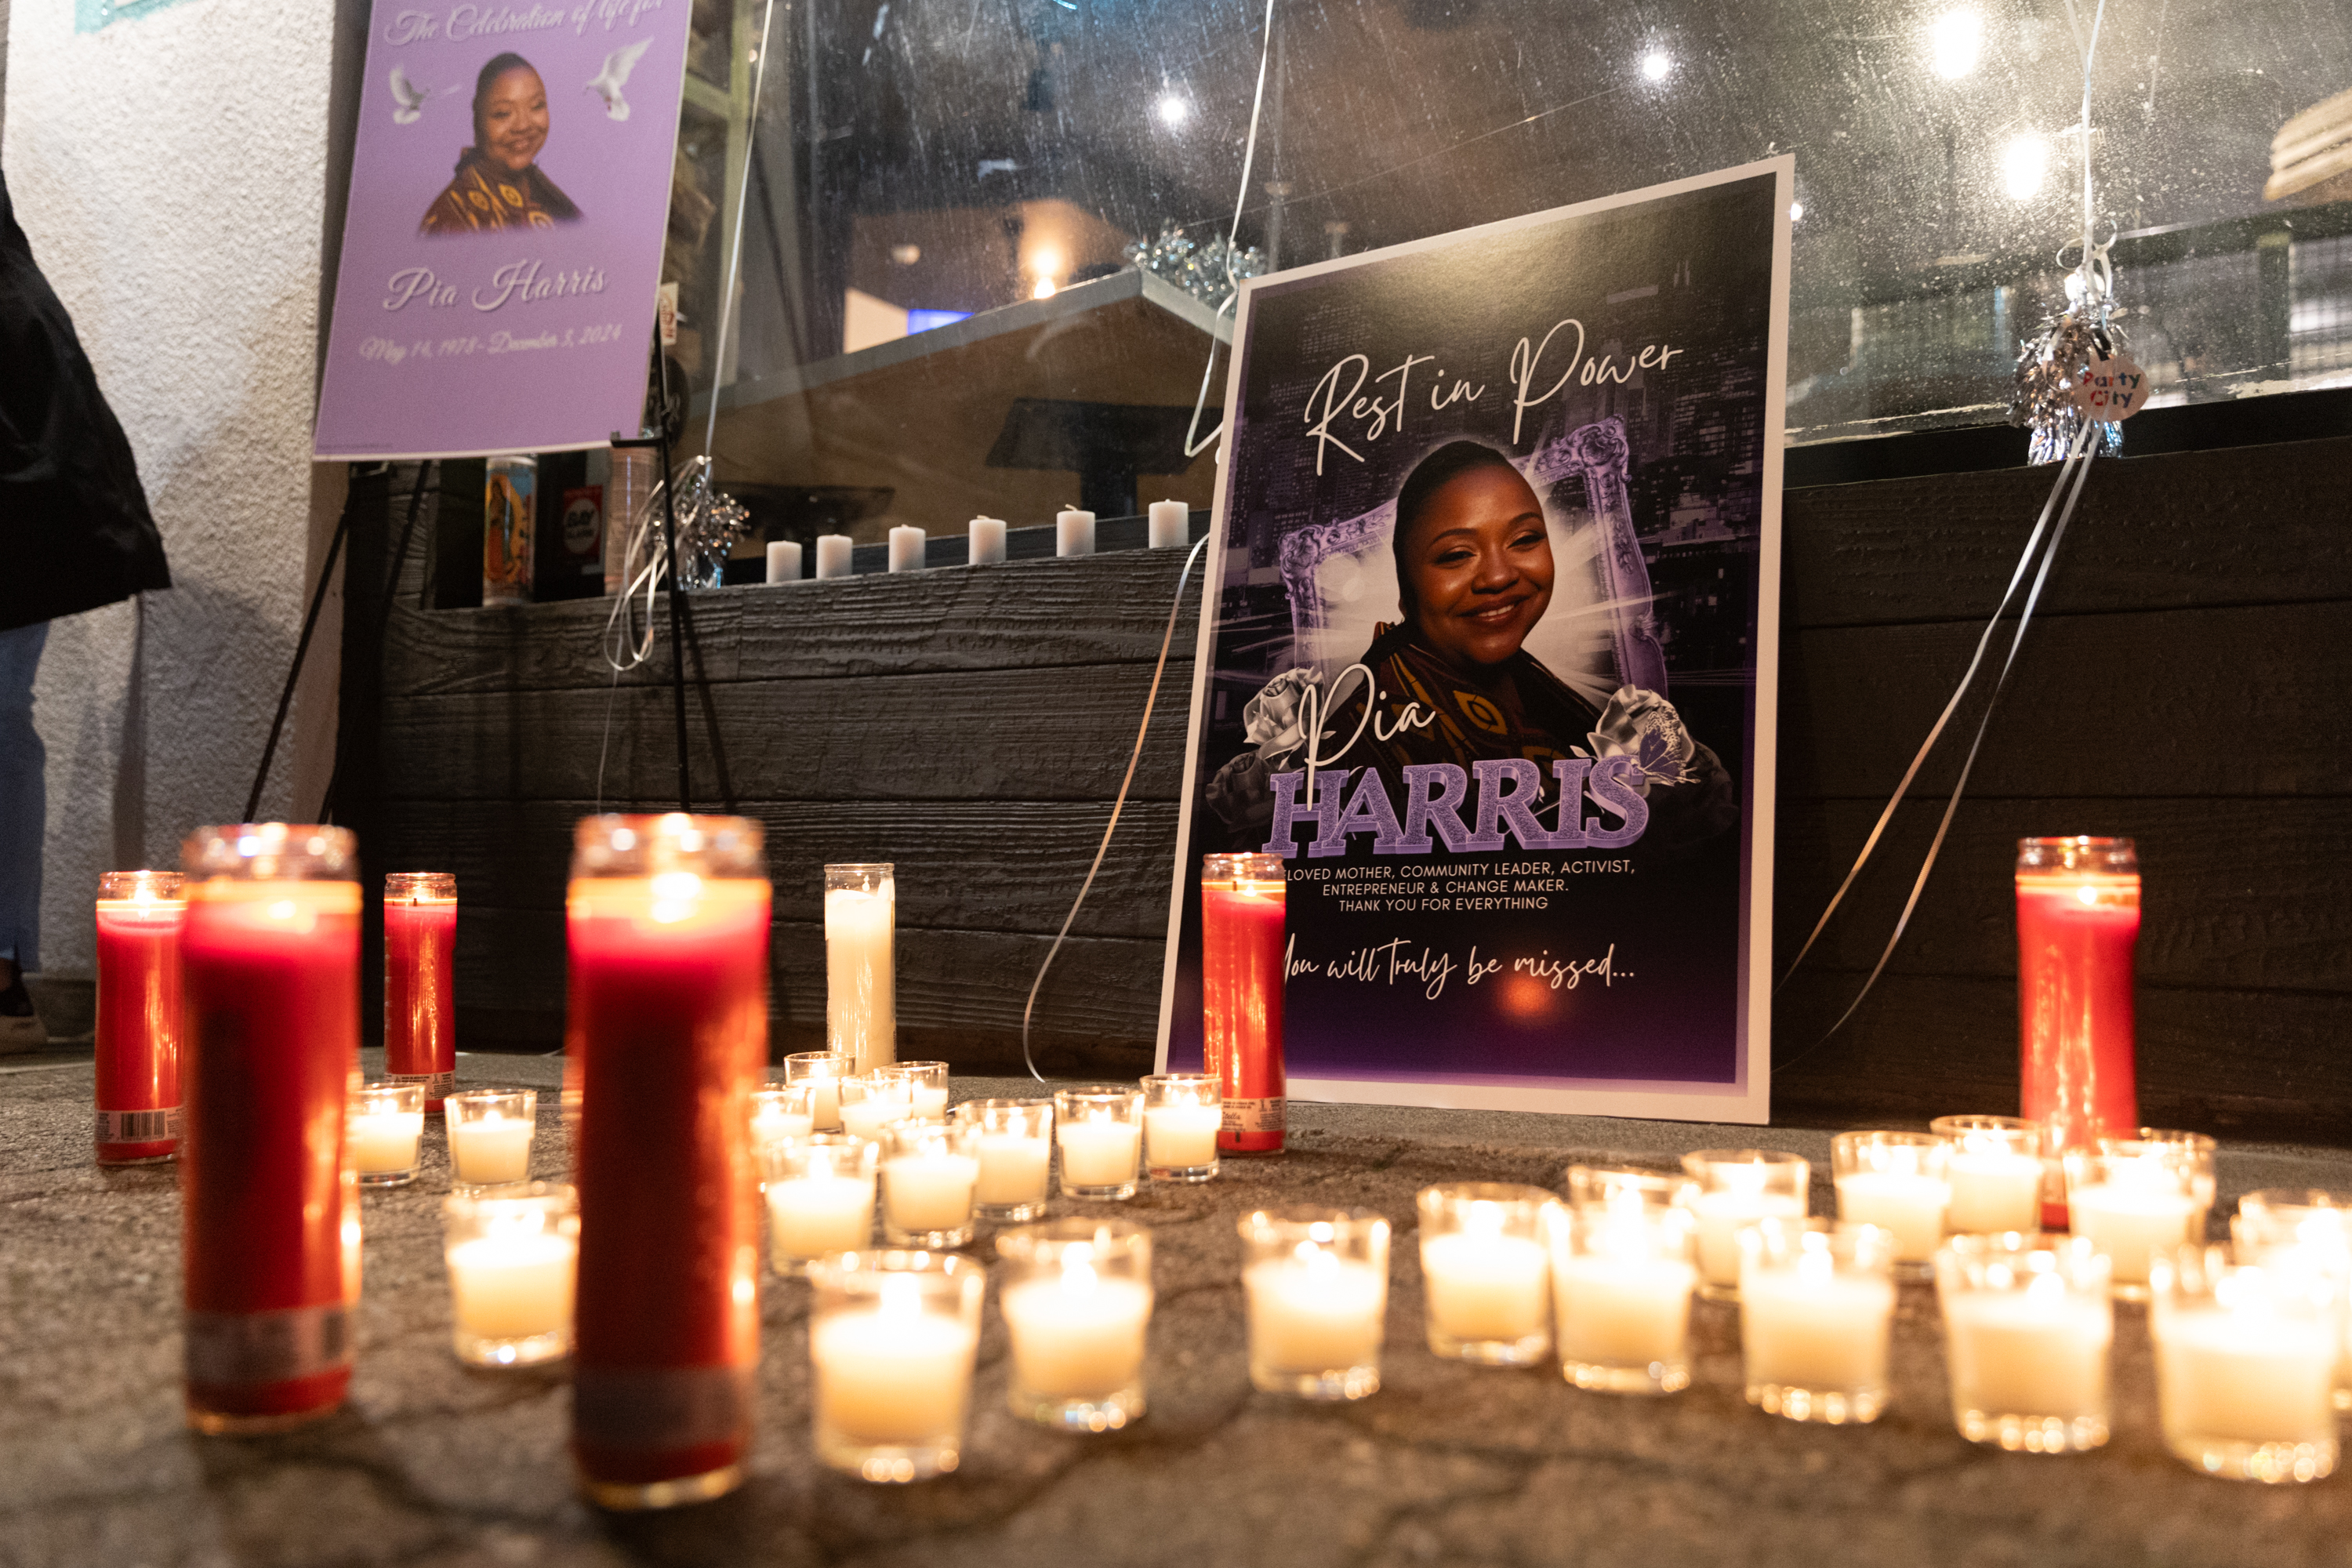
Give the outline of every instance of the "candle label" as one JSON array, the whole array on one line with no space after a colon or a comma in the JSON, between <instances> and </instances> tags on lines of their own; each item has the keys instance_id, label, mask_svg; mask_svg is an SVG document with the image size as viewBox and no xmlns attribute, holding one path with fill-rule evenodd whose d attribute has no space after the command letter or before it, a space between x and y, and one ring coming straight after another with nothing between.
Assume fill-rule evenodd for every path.
<instances>
[{"instance_id":1,"label":"candle label","mask_svg":"<svg viewBox=\"0 0 2352 1568\"><path fill-rule=\"evenodd\" d=\"M184 1319L185 1371L188 1382L198 1385L241 1386L273 1384L313 1375L348 1365L352 1358L348 1307L340 1304L242 1314L188 1311Z\"/></svg>"},{"instance_id":2,"label":"candle label","mask_svg":"<svg viewBox=\"0 0 2352 1568\"><path fill-rule=\"evenodd\" d=\"M1775 773L1775 680L1759 667L1778 617L1782 408L1758 390L1785 383L1792 159L1785 156L1354 256L1254 285L1240 307L1215 516L1253 519L1246 545L1219 537L1209 558L1161 996L1160 1072L1214 1063L1233 1011L1224 931L1255 925L1238 909L1211 916L1190 872L1210 854L1260 854L1283 862L1285 915L1271 966L1287 1083L1303 1099L1760 1122L1769 1120L1771 824L1755 812ZM1459 535L1500 574L1465 587L1433 541Z\"/></svg>"},{"instance_id":3,"label":"candle label","mask_svg":"<svg viewBox=\"0 0 2352 1568\"><path fill-rule=\"evenodd\" d=\"M183 1136L184 1110L181 1106L152 1110L96 1111L96 1142L101 1144L175 1141Z\"/></svg>"},{"instance_id":4,"label":"candle label","mask_svg":"<svg viewBox=\"0 0 2352 1568\"><path fill-rule=\"evenodd\" d=\"M420 1074L390 1073L384 1076L383 1081L395 1085L417 1084L425 1088L426 1100L442 1099L455 1090L457 1075L454 1070Z\"/></svg>"},{"instance_id":5,"label":"candle label","mask_svg":"<svg viewBox=\"0 0 2352 1568\"><path fill-rule=\"evenodd\" d=\"M1225 1131L1263 1132L1281 1131L1285 1130L1286 1099L1276 1097L1261 1099L1227 1099L1223 1101L1222 1130Z\"/></svg>"},{"instance_id":6,"label":"candle label","mask_svg":"<svg viewBox=\"0 0 2352 1568\"><path fill-rule=\"evenodd\" d=\"M573 1431L576 1441L604 1447L662 1452L741 1438L751 1425L753 1372L723 1365L677 1368L620 1369L576 1367L573 1375Z\"/></svg>"}]
</instances>

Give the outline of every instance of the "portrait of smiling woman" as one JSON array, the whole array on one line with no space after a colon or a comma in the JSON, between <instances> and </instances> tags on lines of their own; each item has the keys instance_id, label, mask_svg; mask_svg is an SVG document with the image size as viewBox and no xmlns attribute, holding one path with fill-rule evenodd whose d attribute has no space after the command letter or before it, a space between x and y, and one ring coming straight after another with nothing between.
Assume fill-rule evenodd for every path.
<instances>
[{"instance_id":1,"label":"portrait of smiling woman","mask_svg":"<svg viewBox=\"0 0 2352 1568\"><path fill-rule=\"evenodd\" d=\"M419 227L426 235L446 235L522 227L545 227L580 218L580 209L535 164L549 137L550 115L546 89L538 72L523 57L509 51L492 58L480 70L471 107L475 142L461 153L452 181L431 205Z\"/></svg>"}]
</instances>

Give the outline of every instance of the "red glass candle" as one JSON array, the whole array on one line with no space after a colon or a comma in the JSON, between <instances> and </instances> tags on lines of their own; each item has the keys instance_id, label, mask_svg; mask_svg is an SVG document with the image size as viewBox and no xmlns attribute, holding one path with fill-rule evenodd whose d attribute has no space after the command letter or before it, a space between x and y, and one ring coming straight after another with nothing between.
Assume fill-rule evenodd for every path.
<instances>
[{"instance_id":1,"label":"red glass candle","mask_svg":"<svg viewBox=\"0 0 2352 1568\"><path fill-rule=\"evenodd\" d=\"M386 875L384 897L385 992L384 1041L386 1075L394 1081L417 1082L424 1088L427 1113L439 1112L455 1082L453 958L457 915L456 880L447 873L409 872Z\"/></svg>"},{"instance_id":2,"label":"red glass candle","mask_svg":"<svg viewBox=\"0 0 2352 1568\"><path fill-rule=\"evenodd\" d=\"M568 903L571 1084L581 1095L574 1155L581 1218L575 1329L572 1447L587 1497L604 1508L662 1508L716 1497L738 1486L749 1442L759 1344L757 1176L750 1137L750 1095L765 1076L770 890L761 858L761 826L748 819L676 816L591 817L579 823Z\"/></svg>"},{"instance_id":3,"label":"red glass candle","mask_svg":"<svg viewBox=\"0 0 2352 1568\"><path fill-rule=\"evenodd\" d=\"M184 845L188 913L184 936L186 1139L182 1154L186 1389L190 1424L209 1434L276 1430L339 1406L350 1381L360 1258L358 1188L344 1161L345 1092L358 1076L360 905L354 837L346 829L271 823L201 829Z\"/></svg>"},{"instance_id":4,"label":"red glass candle","mask_svg":"<svg viewBox=\"0 0 2352 1568\"><path fill-rule=\"evenodd\" d=\"M2064 837L2020 840L2015 877L2018 905L2021 1114L2044 1125L2043 1153L2052 1159L2104 1133L2122 1133L2137 1126L2135 1061L2135 948L2140 922L2140 881L2133 842L2129 838ZM2064 1204L2045 1202L2044 1224L2063 1224Z\"/></svg>"},{"instance_id":5,"label":"red glass candle","mask_svg":"<svg viewBox=\"0 0 2352 1568\"><path fill-rule=\"evenodd\" d=\"M1230 1152L1276 1152L1283 1148L1286 1097L1282 1029L1285 976L1285 864L1278 856L1254 853L1204 856L1202 882L1204 1070L1221 1079L1224 1119L1216 1147Z\"/></svg>"},{"instance_id":6,"label":"red glass candle","mask_svg":"<svg viewBox=\"0 0 2352 1568\"><path fill-rule=\"evenodd\" d=\"M180 873L141 870L103 874L96 907L98 986L96 1034L96 1159L104 1165L149 1163L171 1159L178 1146L182 1130L181 1057L183 1027L182 940L185 916Z\"/></svg>"}]
</instances>

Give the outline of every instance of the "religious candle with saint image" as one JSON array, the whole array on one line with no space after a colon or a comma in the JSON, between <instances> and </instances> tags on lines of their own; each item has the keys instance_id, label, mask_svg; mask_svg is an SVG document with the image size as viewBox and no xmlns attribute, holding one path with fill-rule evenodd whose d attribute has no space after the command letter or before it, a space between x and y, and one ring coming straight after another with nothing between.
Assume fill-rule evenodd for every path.
<instances>
[{"instance_id":1,"label":"religious candle with saint image","mask_svg":"<svg viewBox=\"0 0 2352 1568\"><path fill-rule=\"evenodd\" d=\"M385 966L384 1011L385 1072L392 1079L422 1083L426 1112L441 1111L455 1081L453 969L457 910L456 877L447 873L411 872L386 875L383 909Z\"/></svg>"},{"instance_id":2,"label":"religious candle with saint image","mask_svg":"<svg viewBox=\"0 0 2352 1568\"><path fill-rule=\"evenodd\" d=\"M1222 1083L1223 1123L1215 1145L1226 1152L1278 1152L1284 1145L1286 1096L1283 1038L1286 869L1278 856L1252 853L1205 855L1202 875L1203 1038L1203 1068Z\"/></svg>"},{"instance_id":3,"label":"religious candle with saint image","mask_svg":"<svg viewBox=\"0 0 2352 1568\"><path fill-rule=\"evenodd\" d=\"M328 1413L341 1404L350 1380L360 1276L360 1210L355 1174L344 1158L346 1094L358 1079L360 914L356 839L347 829L275 823L201 828L183 844L188 909L183 952L190 1045L184 1079L187 1131L181 1168L186 1395L189 1424L207 1435L272 1431Z\"/></svg>"},{"instance_id":4,"label":"religious candle with saint image","mask_svg":"<svg viewBox=\"0 0 2352 1568\"><path fill-rule=\"evenodd\" d=\"M577 1051L582 1103L574 1160L580 1216L572 1447L589 1500L609 1508L661 1508L717 1497L739 1485L749 1444L759 1348L757 1179L751 1144L751 1094L764 1074L770 899L757 821L677 815L585 818L578 825L569 899L571 1048Z\"/></svg>"}]
</instances>

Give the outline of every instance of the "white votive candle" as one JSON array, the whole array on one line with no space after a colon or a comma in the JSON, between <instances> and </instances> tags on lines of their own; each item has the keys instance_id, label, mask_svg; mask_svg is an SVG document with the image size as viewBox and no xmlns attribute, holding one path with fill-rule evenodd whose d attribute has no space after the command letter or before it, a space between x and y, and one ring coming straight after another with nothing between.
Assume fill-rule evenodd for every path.
<instances>
[{"instance_id":1,"label":"white votive candle","mask_svg":"<svg viewBox=\"0 0 2352 1568\"><path fill-rule=\"evenodd\" d=\"M887 571L893 574L923 570L925 564L926 533L922 528L902 525L890 528L887 537Z\"/></svg>"},{"instance_id":2,"label":"white votive candle","mask_svg":"<svg viewBox=\"0 0 2352 1568\"><path fill-rule=\"evenodd\" d=\"M1721 1189L1700 1193L1692 1202L1696 1219L1697 1250L1701 1276L1710 1286L1736 1287L1738 1281L1741 1256L1738 1239L1738 1229L1766 1218L1803 1219L1807 1205L1804 1196L1784 1193Z\"/></svg>"},{"instance_id":3,"label":"white votive candle","mask_svg":"<svg viewBox=\"0 0 2352 1568\"><path fill-rule=\"evenodd\" d=\"M756 1148L763 1148L784 1140L809 1136L814 1130L814 1116L776 1110L763 1110L752 1118L752 1137Z\"/></svg>"},{"instance_id":4,"label":"white votive candle","mask_svg":"<svg viewBox=\"0 0 2352 1568\"><path fill-rule=\"evenodd\" d=\"M883 1128L892 1122L910 1119L911 1100L903 1095L887 1094L842 1103L838 1110L843 1131L848 1134L869 1139L877 1138Z\"/></svg>"},{"instance_id":5,"label":"white votive candle","mask_svg":"<svg viewBox=\"0 0 2352 1568\"><path fill-rule=\"evenodd\" d=\"M977 1142L978 1171L974 1200L981 1205L1006 1207L1044 1203L1047 1200L1052 1148L1047 1139L1007 1133L983 1133Z\"/></svg>"},{"instance_id":6,"label":"white votive candle","mask_svg":"<svg viewBox=\"0 0 2352 1568\"><path fill-rule=\"evenodd\" d=\"M1215 1138L1223 1124L1223 1111L1220 1106L1171 1105L1147 1108L1144 1118L1147 1163L1156 1169L1207 1166L1216 1162Z\"/></svg>"},{"instance_id":7,"label":"white votive candle","mask_svg":"<svg viewBox=\"0 0 2352 1568\"><path fill-rule=\"evenodd\" d=\"M1186 543L1189 529L1190 509L1186 503L1175 500L1163 500L1150 503L1148 511L1148 546L1156 549L1181 546Z\"/></svg>"},{"instance_id":8,"label":"white votive candle","mask_svg":"<svg viewBox=\"0 0 2352 1568\"><path fill-rule=\"evenodd\" d=\"M1294 1374L1321 1373L1377 1363L1382 1334L1387 1279L1384 1273L1369 1264L1317 1253L1303 1258L1276 1259L1252 1265L1244 1270L1252 1363L1273 1372Z\"/></svg>"},{"instance_id":9,"label":"white votive candle","mask_svg":"<svg viewBox=\"0 0 2352 1568\"><path fill-rule=\"evenodd\" d=\"M971 1225L979 1163L971 1156L944 1152L897 1155L881 1163L885 1224L902 1233L959 1230Z\"/></svg>"},{"instance_id":10,"label":"white votive candle","mask_svg":"<svg viewBox=\"0 0 2352 1568\"><path fill-rule=\"evenodd\" d=\"M2331 1388L2336 1345L2330 1325L2322 1318L2193 1310L2164 1315L2153 1325L2161 1424L2176 1450L2189 1441L2255 1444L2326 1444L2336 1436Z\"/></svg>"},{"instance_id":11,"label":"white votive candle","mask_svg":"<svg viewBox=\"0 0 2352 1568\"><path fill-rule=\"evenodd\" d=\"M1818 1274L1801 1268L1747 1270L1739 1282L1743 1347L1747 1382L1822 1392L1883 1387L1885 1380L1889 1331L1896 1293L1891 1279L1855 1274Z\"/></svg>"},{"instance_id":12,"label":"white votive candle","mask_svg":"<svg viewBox=\"0 0 2352 1568\"><path fill-rule=\"evenodd\" d=\"M888 1310L841 1313L818 1320L811 1330L817 1423L851 1442L873 1447L923 1444L958 1433L963 1424L977 1341L977 1331L956 1318L932 1312Z\"/></svg>"},{"instance_id":13,"label":"white votive candle","mask_svg":"<svg viewBox=\"0 0 2352 1568\"><path fill-rule=\"evenodd\" d=\"M802 578L803 546L796 541L772 541L765 546L766 581L770 584L797 582Z\"/></svg>"},{"instance_id":14,"label":"white votive candle","mask_svg":"<svg viewBox=\"0 0 2352 1568\"><path fill-rule=\"evenodd\" d=\"M1095 514L1091 511L1070 509L1056 513L1056 555L1064 557L1091 555L1095 549Z\"/></svg>"},{"instance_id":15,"label":"white votive candle","mask_svg":"<svg viewBox=\"0 0 2352 1568\"><path fill-rule=\"evenodd\" d=\"M478 1120L450 1120L448 1129L453 1180L464 1184L496 1184L526 1181L529 1174L529 1154L536 1126L531 1121L493 1113Z\"/></svg>"},{"instance_id":16,"label":"white votive candle","mask_svg":"<svg viewBox=\"0 0 2352 1568\"><path fill-rule=\"evenodd\" d=\"M1005 520L987 517L974 517L968 526L968 563L973 565L1003 563L1006 558L1007 523Z\"/></svg>"},{"instance_id":17,"label":"white votive candle","mask_svg":"<svg viewBox=\"0 0 2352 1568\"><path fill-rule=\"evenodd\" d=\"M571 1237L544 1232L509 1235L488 1234L457 1243L446 1251L457 1333L481 1340L521 1340L566 1331L572 1317L577 1245Z\"/></svg>"},{"instance_id":18,"label":"white votive candle","mask_svg":"<svg viewBox=\"0 0 2352 1568\"><path fill-rule=\"evenodd\" d=\"M1065 1186L1111 1187L1135 1181L1140 1128L1133 1121L1100 1120L1062 1123L1055 1131L1062 1159L1062 1179Z\"/></svg>"},{"instance_id":19,"label":"white votive candle","mask_svg":"<svg viewBox=\"0 0 2352 1568\"><path fill-rule=\"evenodd\" d=\"M809 1176L770 1183L767 1191L773 1249L785 1258L804 1259L866 1247L871 1238L876 1186L872 1177Z\"/></svg>"},{"instance_id":20,"label":"white votive candle","mask_svg":"<svg viewBox=\"0 0 2352 1568\"><path fill-rule=\"evenodd\" d=\"M2168 1185L2125 1180L2072 1189L2068 1196L2071 1228L2111 1260L2114 1282L2122 1287L2144 1287L2148 1279L2151 1258L2193 1241L2192 1222L2197 1212L2193 1197Z\"/></svg>"},{"instance_id":21,"label":"white votive candle","mask_svg":"<svg viewBox=\"0 0 2352 1568\"><path fill-rule=\"evenodd\" d=\"M1562 1360L1620 1367L1677 1363L1685 1357L1690 1295L1696 1283L1696 1269L1680 1259L1580 1254L1556 1258L1552 1263L1556 1306L1555 1341Z\"/></svg>"},{"instance_id":22,"label":"white votive candle","mask_svg":"<svg viewBox=\"0 0 2352 1568\"><path fill-rule=\"evenodd\" d=\"M424 1115L421 1110L413 1111L384 1111L352 1115L347 1123L347 1154L352 1169L360 1175L395 1175L413 1170L416 1164L418 1145L423 1129Z\"/></svg>"},{"instance_id":23,"label":"white votive candle","mask_svg":"<svg viewBox=\"0 0 2352 1568\"><path fill-rule=\"evenodd\" d=\"M2064 1281L2052 1277L2021 1289L1969 1291L1948 1295L1943 1303L1948 1366L1955 1410L2076 1420L2105 1415L2107 1406L2108 1360L2113 1319L2103 1300L2089 1300L2067 1289Z\"/></svg>"},{"instance_id":24,"label":"white votive candle","mask_svg":"<svg viewBox=\"0 0 2352 1568\"><path fill-rule=\"evenodd\" d=\"M910 1105L912 1116L918 1120L939 1121L946 1120L949 1091L946 1088L918 1084L911 1089Z\"/></svg>"},{"instance_id":25,"label":"white votive candle","mask_svg":"<svg viewBox=\"0 0 2352 1568\"><path fill-rule=\"evenodd\" d=\"M1142 1373L1153 1292L1135 1279L1097 1277L1093 1268L1066 1268L1059 1278L1037 1277L1008 1286L999 1297L1012 1342L1017 1384L1030 1394L1050 1399L1090 1400L1102 1398L1136 1384Z\"/></svg>"},{"instance_id":26,"label":"white votive candle","mask_svg":"<svg viewBox=\"0 0 2352 1568\"><path fill-rule=\"evenodd\" d=\"M1944 1234L1946 1214L1950 1203L1950 1182L1943 1177L1887 1171L1866 1171L1837 1175L1835 1182L1841 1220L1877 1226L1893 1234L1896 1261L1922 1265L1931 1259Z\"/></svg>"},{"instance_id":27,"label":"white votive candle","mask_svg":"<svg viewBox=\"0 0 2352 1568\"><path fill-rule=\"evenodd\" d=\"M1423 1237L1421 1258L1426 1287L1426 1307L1432 1329L1460 1342L1517 1342L1545 1331L1545 1289L1549 1264L1543 1244L1530 1237L1453 1232Z\"/></svg>"},{"instance_id":28,"label":"white votive candle","mask_svg":"<svg viewBox=\"0 0 2352 1568\"><path fill-rule=\"evenodd\" d=\"M825 534L816 539L815 578L821 580L845 578L853 575L853 541L850 536L843 534Z\"/></svg>"},{"instance_id":29,"label":"white votive candle","mask_svg":"<svg viewBox=\"0 0 2352 1568\"><path fill-rule=\"evenodd\" d=\"M1950 1202L1946 1219L1947 1229L1955 1234L1995 1234L2035 1231L2039 1225L2043 1164L2039 1156L1997 1150L1962 1149L1955 1151L1948 1163Z\"/></svg>"}]
</instances>

